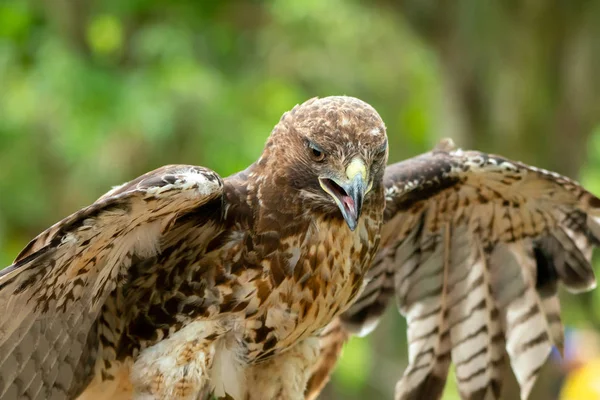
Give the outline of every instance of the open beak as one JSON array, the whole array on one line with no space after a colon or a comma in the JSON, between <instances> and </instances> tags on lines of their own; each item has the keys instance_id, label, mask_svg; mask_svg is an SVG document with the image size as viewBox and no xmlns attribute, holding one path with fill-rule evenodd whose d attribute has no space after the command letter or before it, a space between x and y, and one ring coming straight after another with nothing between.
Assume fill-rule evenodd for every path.
<instances>
[{"instance_id":1,"label":"open beak","mask_svg":"<svg viewBox=\"0 0 600 400\"><path fill-rule=\"evenodd\" d=\"M322 177L319 180L321 186L334 200L338 206L347 224L351 231L355 230L361 213L364 197L368 190L366 182L366 169L361 160L353 160L346 171L348 179L343 180L339 179Z\"/></svg>"}]
</instances>

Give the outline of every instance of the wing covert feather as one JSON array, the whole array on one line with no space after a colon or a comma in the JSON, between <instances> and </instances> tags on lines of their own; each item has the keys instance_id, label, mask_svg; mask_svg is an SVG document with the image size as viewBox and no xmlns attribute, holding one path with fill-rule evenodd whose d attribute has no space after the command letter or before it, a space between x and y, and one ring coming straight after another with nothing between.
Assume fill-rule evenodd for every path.
<instances>
[{"instance_id":1,"label":"wing covert feather","mask_svg":"<svg viewBox=\"0 0 600 400\"><path fill-rule=\"evenodd\" d=\"M344 326L352 332L366 333L375 326L394 292L400 311L408 320L409 364L396 389L396 399L440 398L451 361L455 365L458 385L462 399L499 399L501 389L501 375L505 351L520 386L522 400L528 397L540 369L554 345L562 352L563 334L557 290L558 283L562 283L569 291L578 292L594 289L596 282L591 263L592 248L598 244L600 200L573 181L560 175L497 156L471 151L437 149L429 153L389 166L384 179L386 190L386 210L380 252L369 274L370 280L360 298L343 316Z\"/></svg>"},{"instance_id":2,"label":"wing covert feather","mask_svg":"<svg viewBox=\"0 0 600 400\"><path fill-rule=\"evenodd\" d=\"M127 271L134 257L142 258L160 253L160 240L178 217L210 203L222 206L223 182L217 174L205 168L185 165L169 165L148 173L107 193L91 205L62 220L31 241L11 266L0 272L0 399L28 398L70 398L73 394L74 386L81 384L78 368L80 358L87 351L86 342L100 311L110 293L127 277Z\"/></svg>"}]
</instances>

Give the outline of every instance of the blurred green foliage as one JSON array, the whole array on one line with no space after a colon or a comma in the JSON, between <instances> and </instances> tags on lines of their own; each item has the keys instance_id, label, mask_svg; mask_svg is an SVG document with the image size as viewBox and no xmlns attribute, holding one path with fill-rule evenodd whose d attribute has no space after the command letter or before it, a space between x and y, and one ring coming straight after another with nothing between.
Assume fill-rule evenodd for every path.
<instances>
[{"instance_id":1,"label":"blurred green foliage","mask_svg":"<svg viewBox=\"0 0 600 400\"><path fill-rule=\"evenodd\" d=\"M582 168L583 180L596 193L600 193L600 130L591 135L598 122L595 84L588 79L596 55L595 19L576 20L598 2L579 3L582 10L571 10L570 6L532 2L520 6L509 1L490 4L467 0L437 8L432 1L388 1L328 0L212 1L118 0L72 2L67 0L15 1L0 2L0 265L7 265L27 241L49 225L92 201L112 186L167 163L187 163L208 166L224 176L246 167L258 157L267 136L283 112L311 97L344 94L360 97L377 108L388 126L391 162L429 150L441 137L450 134L460 144L519 158L574 175ZM393 310L370 339L352 339L324 399L392 398L394 385L406 363L405 322ZM589 315L566 297L567 321L580 325ZM453 380L449 380L446 399L458 399ZM560 32L547 33L547 24L561 27ZM554 52L553 43L564 43L564 51ZM597 293L591 303L600 304Z\"/></svg>"}]
</instances>

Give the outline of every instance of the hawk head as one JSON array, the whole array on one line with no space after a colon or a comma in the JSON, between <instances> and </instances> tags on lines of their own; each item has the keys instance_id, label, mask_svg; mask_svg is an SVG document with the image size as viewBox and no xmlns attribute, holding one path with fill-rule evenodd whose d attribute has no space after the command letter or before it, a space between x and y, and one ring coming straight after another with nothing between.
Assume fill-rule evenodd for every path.
<instances>
[{"instance_id":1,"label":"hawk head","mask_svg":"<svg viewBox=\"0 0 600 400\"><path fill-rule=\"evenodd\" d=\"M313 98L295 107L284 115L271 134L259 163L264 165L274 177L273 188L279 193L271 193L283 201L288 196L301 204L305 211L320 211L343 218L352 231L356 228L363 207L369 199L370 193L380 189L387 160L387 141L385 125L375 109L359 99L343 96L321 98Z\"/></svg>"}]
</instances>

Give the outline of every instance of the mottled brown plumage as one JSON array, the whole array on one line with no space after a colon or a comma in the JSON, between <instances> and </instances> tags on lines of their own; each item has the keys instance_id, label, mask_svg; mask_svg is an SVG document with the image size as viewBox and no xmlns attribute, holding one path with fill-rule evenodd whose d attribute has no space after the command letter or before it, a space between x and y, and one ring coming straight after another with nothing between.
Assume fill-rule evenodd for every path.
<instances>
[{"instance_id":1,"label":"mottled brown plumage","mask_svg":"<svg viewBox=\"0 0 600 400\"><path fill-rule=\"evenodd\" d=\"M592 248L598 245L600 236L600 200L573 181L560 175L499 157L478 152L455 150L447 140L433 151L388 167L385 174L386 204L380 249L368 274L369 283L357 301L332 326L337 334L323 336L321 356L310 382L324 380L338 354L337 350L351 332L363 335L372 329L394 295L400 311L408 320L409 365L396 388L396 399L441 399L450 363L454 364L458 387L463 399L500 399L503 367L508 361L521 387L521 399L527 399L538 373L554 345L562 352L563 334L557 291L558 283L575 293L595 288L596 283L591 263Z\"/></svg>"},{"instance_id":2,"label":"mottled brown plumage","mask_svg":"<svg viewBox=\"0 0 600 400\"><path fill-rule=\"evenodd\" d=\"M273 131L259 160L244 171L224 179L208 169L190 166L169 166L153 171L102 196L97 202L60 222L33 240L0 276L0 399L37 398L124 399L133 397L160 399L194 399L203 391L239 399L302 399L311 366L319 353L318 332L349 306L360 290L378 244L384 204L382 179L387 157L386 129L374 108L349 96L310 100L284 115Z\"/></svg>"},{"instance_id":3,"label":"mottled brown plumage","mask_svg":"<svg viewBox=\"0 0 600 400\"><path fill-rule=\"evenodd\" d=\"M463 399L498 399L501 388L500 373L505 351L526 398L552 345L563 346L557 291L558 282L577 292L596 285L589 258L599 235L600 200L567 178L492 155L454 150L449 141L427 154L385 168L387 149L386 130L376 111L360 100L344 97L312 99L285 114L274 129L259 160L244 171L224 179L205 167L169 166L153 171L102 196L97 202L56 224L29 244L10 267L0 273L0 398L59 399L196 399L209 394L247 400L315 398L325 383L350 332L368 333L394 295L409 324L409 365L395 392L398 399L436 399L441 395L450 362L454 363Z\"/></svg>"}]
</instances>

